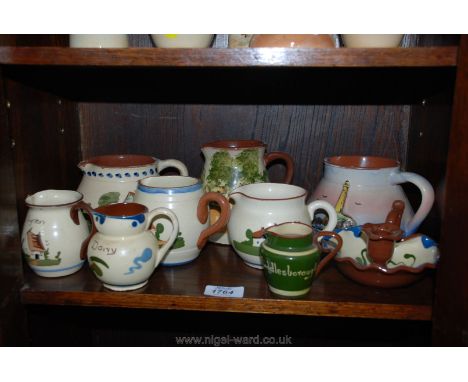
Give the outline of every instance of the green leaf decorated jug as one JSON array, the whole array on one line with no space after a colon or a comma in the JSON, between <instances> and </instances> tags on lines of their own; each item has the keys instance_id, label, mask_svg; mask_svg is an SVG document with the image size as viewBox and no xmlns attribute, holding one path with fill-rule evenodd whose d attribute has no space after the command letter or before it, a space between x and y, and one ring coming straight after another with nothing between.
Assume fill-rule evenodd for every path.
<instances>
[{"instance_id":1,"label":"green leaf decorated jug","mask_svg":"<svg viewBox=\"0 0 468 382\"><path fill-rule=\"evenodd\" d=\"M291 156L283 152L272 152L265 154L266 146L263 142L256 140L226 140L224 141L217 141L208 143L202 146L202 151L205 158L205 164L201 176L204 192L220 192L223 196L228 197L229 193L241 186L256 183L269 182L266 167L275 160L283 161L286 165L286 172L282 183L292 183L294 162ZM226 231L211 237L210 241L222 244L229 244L229 242ZM210 224L214 224L219 217L219 210L213 207L210 211Z\"/></svg>"}]
</instances>

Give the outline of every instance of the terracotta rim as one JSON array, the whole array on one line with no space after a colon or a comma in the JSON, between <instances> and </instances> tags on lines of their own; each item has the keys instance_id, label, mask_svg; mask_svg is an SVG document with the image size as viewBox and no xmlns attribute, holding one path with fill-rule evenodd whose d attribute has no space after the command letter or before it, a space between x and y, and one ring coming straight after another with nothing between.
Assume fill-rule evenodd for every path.
<instances>
[{"instance_id":1,"label":"terracotta rim","mask_svg":"<svg viewBox=\"0 0 468 382\"><path fill-rule=\"evenodd\" d=\"M153 164L158 160L151 156L146 155L128 154L117 154L115 155L105 155L93 157L83 161L79 163L78 167L83 167L88 164L95 165L104 168L133 168L145 166Z\"/></svg>"},{"instance_id":2,"label":"terracotta rim","mask_svg":"<svg viewBox=\"0 0 468 382\"><path fill-rule=\"evenodd\" d=\"M336 256L334 260L340 263L348 263L354 266L357 270L365 272L367 270L371 270L371 269L383 274L389 275L402 272L414 274L422 273L421 272L426 269L435 269L437 265L429 263L424 264L416 268L410 267L403 265L401 265L391 269L384 269L376 264L370 264L366 266L362 266L355 261L354 259L350 258L336 258Z\"/></svg>"},{"instance_id":3,"label":"terracotta rim","mask_svg":"<svg viewBox=\"0 0 468 382\"><path fill-rule=\"evenodd\" d=\"M220 141L215 141L204 144L201 148L208 148L231 149L236 150L238 149L253 148L266 147L266 144L261 141L257 140L218 140Z\"/></svg>"},{"instance_id":4,"label":"terracotta rim","mask_svg":"<svg viewBox=\"0 0 468 382\"><path fill-rule=\"evenodd\" d=\"M129 217L138 215L144 213L148 213L148 208L142 204L136 203L115 203L93 209L95 213L111 217Z\"/></svg>"},{"instance_id":5,"label":"terracotta rim","mask_svg":"<svg viewBox=\"0 0 468 382\"><path fill-rule=\"evenodd\" d=\"M372 156L338 156L328 157L324 159L324 164L340 167L356 169L373 170L385 168L394 168L400 166L400 162L394 159L384 157Z\"/></svg>"},{"instance_id":6,"label":"terracotta rim","mask_svg":"<svg viewBox=\"0 0 468 382\"><path fill-rule=\"evenodd\" d=\"M69 190L80 195L79 199L78 199L75 201L69 203L57 204L48 205L44 204L39 205L37 204L28 203L26 200L28 198L34 195L27 195L27 197L25 199L25 203L27 207L60 207L71 206L82 201L83 199L83 195L82 193L78 191L75 191Z\"/></svg>"},{"instance_id":7,"label":"terracotta rim","mask_svg":"<svg viewBox=\"0 0 468 382\"><path fill-rule=\"evenodd\" d=\"M287 186L292 186L302 190L304 191L300 194L296 196L285 198L261 198L255 197L248 195L241 191L237 191L235 190L229 194L229 198L232 195L239 194L244 196L247 198L255 200L264 201L278 201L291 200L301 198L306 196L307 194L307 190L306 190L301 187L294 185L289 185ZM288 184L278 183L270 183L273 184L287 185ZM264 185L269 183L257 183ZM250 186L251 185L246 185L246 186ZM241 188L240 186L238 189Z\"/></svg>"}]
</instances>

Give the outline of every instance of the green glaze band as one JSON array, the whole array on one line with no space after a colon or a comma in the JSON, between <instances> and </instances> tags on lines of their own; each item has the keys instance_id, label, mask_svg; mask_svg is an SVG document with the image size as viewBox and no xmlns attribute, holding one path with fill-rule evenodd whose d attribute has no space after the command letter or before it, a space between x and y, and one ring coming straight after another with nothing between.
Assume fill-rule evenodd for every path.
<instances>
[{"instance_id":1,"label":"green glaze band","mask_svg":"<svg viewBox=\"0 0 468 382\"><path fill-rule=\"evenodd\" d=\"M272 248L282 251L295 252L301 252L314 249L314 248L312 235L296 236L298 237L291 236L277 235L272 233L266 232L266 245Z\"/></svg>"},{"instance_id":2,"label":"green glaze band","mask_svg":"<svg viewBox=\"0 0 468 382\"><path fill-rule=\"evenodd\" d=\"M261 247L260 252L262 258L264 270L264 274L269 285L276 290L280 291L295 292L303 291L307 292L311 285L315 271L320 259L320 253L315 247L308 251L304 251L304 254L299 255L292 255L288 252L282 253L276 253L268 249L264 242Z\"/></svg>"}]
</instances>

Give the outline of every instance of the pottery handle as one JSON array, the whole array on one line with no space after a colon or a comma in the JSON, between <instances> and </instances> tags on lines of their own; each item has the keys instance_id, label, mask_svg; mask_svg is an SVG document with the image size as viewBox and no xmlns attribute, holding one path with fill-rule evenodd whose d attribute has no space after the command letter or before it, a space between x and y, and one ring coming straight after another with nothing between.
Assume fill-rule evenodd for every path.
<instances>
[{"instance_id":1,"label":"pottery handle","mask_svg":"<svg viewBox=\"0 0 468 382\"><path fill-rule=\"evenodd\" d=\"M323 231L332 231L336 227L337 221L337 214L334 207L329 203L325 201L321 200L317 200L307 204L307 208L312 222L314 219L314 214L318 209L322 209L326 211L328 215L329 220L327 225L323 229Z\"/></svg>"},{"instance_id":2,"label":"pottery handle","mask_svg":"<svg viewBox=\"0 0 468 382\"><path fill-rule=\"evenodd\" d=\"M174 168L178 170L181 176L188 176L188 170L187 168L181 161L173 159L168 159L166 160L158 160L157 165L157 172L159 173L163 170L167 168Z\"/></svg>"},{"instance_id":3,"label":"pottery handle","mask_svg":"<svg viewBox=\"0 0 468 382\"><path fill-rule=\"evenodd\" d=\"M80 253L80 258L84 261L87 257L87 250L89 243L91 239L97 231L94 221L93 214L93 210L90 205L82 201L80 201L72 206L70 210L70 216L73 221L78 226L80 223L78 215L79 210L85 210L88 214L91 221L92 227L91 231L89 235L83 242L81 246Z\"/></svg>"},{"instance_id":4,"label":"pottery handle","mask_svg":"<svg viewBox=\"0 0 468 382\"><path fill-rule=\"evenodd\" d=\"M172 246L177 238L179 231L179 224L178 220L176 216L172 211L168 209L163 207L159 207L149 212L145 230L146 229L150 229L153 221L155 217L163 215L167 217L171 221L173 228L170 237L164 245L158 249L158 251L154 268L156 268L169 250Z\"/></svg>"},{"instance_id":5,"label":"pottery handle","mask_svg":"<svg viewBox=\"0 0 468 382\"><path fill-rule=\"evenodd\" d=\"M334 258L341 248L343 243L342 238L337 233L328 231L322 231L314 235L314 241L317 246L321 252L328 253L320 262L316 270L316 277L320 273L323 268L328 262ZM324 237L330 237L330 236L336 239L337 243L336 247L332 250L323 247L319 238Z\"/></svg>"},{"instance_id":6,"label":"pottery handle","mask_svg":"<svg viewBox=\"0 0 468 382\"><path fill-rule=\"evenodd\" d=\"M197 242L198 249L202 249L210 236L216 233L221 232L225 229L229 220L230 214L230 204L226 198L222 195L218 193L214 192L208 192L203 195L200 199L198 204L197 213L198 220L203 224L207 222L209 211L209 202L215 202L220 206L221 210L220 216L216 222L216 223L208 227L201 232Z\"/></svg>"},{"instance_id":7,"label":"pottery handle","mask_svg":"<svg viewBox=\"0 0 468 382\"><path fill-rule=\"evenodd\" d=\"M431 184L423 177L415 173L407 172L397 172L392 174L390 179L392 184L399 184L407 182L412 183L418 187L422 195L421 203L418 209L412 218L407 224L405 228L405 237L415 232L421 223L429 213L434 203L434 190Z\"/></svg>"},{"instance_id":8,"label":"pottery handle","mask_svg":"<svg viewBox=\"0 0 468 382\"><path fill-rule=\"evenodd\" d=\"M283 183L291 184L293 178L294 172L294 162L292 158L289 154L282 152L272 152L270 153L269 153L264 156L265 166L267 166L272 162L278 159L280 159L285 162L286 166L286 172L285 177L283 181Z\"/></svg>"}]
</instances>

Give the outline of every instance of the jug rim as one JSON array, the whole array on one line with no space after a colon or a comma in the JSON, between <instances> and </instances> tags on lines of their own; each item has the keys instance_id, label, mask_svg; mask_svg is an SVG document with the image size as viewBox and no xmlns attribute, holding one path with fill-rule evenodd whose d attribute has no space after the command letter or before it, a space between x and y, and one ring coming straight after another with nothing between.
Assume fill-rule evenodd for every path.
<instances>
[{"instance_id":1,"label":"jug rim","mask_svg":"<svg viewBox=\"0 0 468 382\"><path fill-rule=\"evenodd\" d=\"M139 203L131 202L126 203L114 203L99 207L94 209L93 212L97 214L102 215L113 218L126 218L135 216L143 214L148 212L148 208L146 206ZM130 208L130 212L123 212L122 208Z\"/></svg>"},{"instance_id":2,"label":"jug rim","mask_svg":"<svg viewBox=\"0 0 468 382\"><path fill-rule=\"evenodd\" d=\"M280 201L298 199L306 196L308 191L299 186L287 184L279 183L273 183L263 182L261 183L254 183L242 186L237 188L230 193L229 196L230 197L237 194L241 194L242 195L249 199L264 201ZM291 189L293 188L302 193L294 196L277 198L271 198L259 197L246 194L243 190L254 187L267 187L273 185L276 187L287 187Z\"/></svg>"},{"instance_id":3,"label":"jug rim","mask_svg":"<svg viewBox=\"0 0 468 382\"><path fill-rule=\"evenodd\" d=\"M156 194L160 193L165 194L169 194L186 193L196 191L202 189L202 183L200 179L193 177L189 176L173 175L167 176L152 176L144 178L139 180L137 189L143 192L152 194ZM163 182L170 181L176 179L184 180L189 182L189 184L177 186L169 185L155 185L145 184L154 179Z\"/></svg>"},{"instance_id":4,"label":"jug rim","mask_svg":"<svg viewBox=\"0 0 468 382\"><path fill-rule=\"evenodd\" d=\"M325 164L337 167L354 169L367 170L374 170L386 168L392 168L399 167L400 163L398 160L386 157L375 156L357 155L343 155L341 156L337 156L327 157L323 160Z\"/></svg>"},{"instance_id":5,"label":"jug rim","mask_svg":"<svg viewBox=\"0 0 468 382\"><path fill-rule=\"evenodd\" d=\"M28 194L25 199L25 203L27 207L61 207L70 206L75 204L83 200L83 195L81 192L73 190L62 190L49 189L45 190L41 190L33 194ZM36 196L40 197L40 194L49 193L58 193L56 192L65 193L76 196L75 200L58 204L40 204L27 201Z\"/></svg>"},{"instance_id":6,"label":"jug rim","mask_svg":"<svg viewBox=\"0 0 468 382\"><path fill-rule=\"evenodd\" d=\"M265 228L265 233L267 233L276 237L291 239L296 239L305 238L313 235L313 229L311 225L302 222L296 221L292 221L290 222L285 222L278 224ZM293 226L291 225L302 226L310 231L310 232L302 234L292 234L288 235L284 234L279 234L281 233L271 231L271 229L280 228L286 225L288 225Z\"/></svg>"},{"instance_id":7,"label":"jug rim","mask_svg":"<svg viewBox=\"0 0 468 382\"><path fill-rule=\"evenodd\" d=\"M266 147L266 144L259 140L216 140L218 141L213 141L202 145L202 148L208 148L229 149L234 150L250 148L257 148Z\"/></svg>"},{"instance_id":8,"label":"jug rim","mask_svg":"<svg viewBox=\"0 0 468 382\"><path fill-rule=\"evenodd\" d=\"M103 168L136 168L144 166L151 165L157 162L157 158L148 155L138 154L109 154L107 155L95 156L85 160L79 162L78 167L81 168L85 167L88 164L94 165Z\"/></svg>"}]
</instances>

